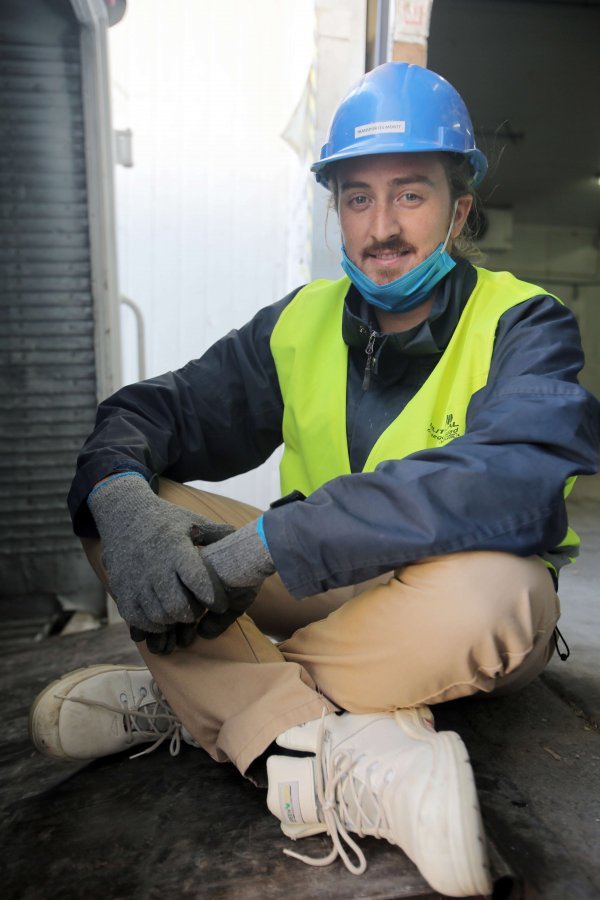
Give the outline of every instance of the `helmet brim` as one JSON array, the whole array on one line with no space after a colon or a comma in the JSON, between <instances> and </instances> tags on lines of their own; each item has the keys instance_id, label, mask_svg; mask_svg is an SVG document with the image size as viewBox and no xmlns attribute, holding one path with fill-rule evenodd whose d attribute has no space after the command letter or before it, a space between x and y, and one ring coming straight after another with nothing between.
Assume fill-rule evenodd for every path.
<instances>
[{"instance_id":1,"label":"helmet brim","mask_svg":"<svg viewBox=\"0 0 600 900\"><path fill-rule=\"evenodd\" d=\"M479 149L475 148L466 151L452 150L442 147L438 144L421 142L417 143L395 142L390 142L383 146L378 143L375 149L367 144L347 147L342 151L324 157L311 165L310 171L315 174L317 182L328 188L329 176L328 171L338 162L349 159L374 155L397 153L449 153L466 157L469 161L471 172L470 185L475 189L483 180L487 172L488 164L486 157Z\"/></svg>"}]
</instances>

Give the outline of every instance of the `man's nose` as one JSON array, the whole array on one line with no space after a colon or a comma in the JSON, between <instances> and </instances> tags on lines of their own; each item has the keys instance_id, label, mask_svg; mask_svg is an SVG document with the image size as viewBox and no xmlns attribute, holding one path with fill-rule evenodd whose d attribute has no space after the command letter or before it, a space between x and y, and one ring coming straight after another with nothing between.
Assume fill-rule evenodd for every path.
<instances>
[{"instance_id":1,"label":"man's nose","mask_svg":"<svg viewBox=\"0 0 600 900\"><path fill-rule=\"evenodd\" d=\"M373 239L382 242L389 241L390 239L398 236L401 230L396 211L392 203L382 203L376 205L372 213L371 226L371 235Z\"/></svg>"}]
</instances>

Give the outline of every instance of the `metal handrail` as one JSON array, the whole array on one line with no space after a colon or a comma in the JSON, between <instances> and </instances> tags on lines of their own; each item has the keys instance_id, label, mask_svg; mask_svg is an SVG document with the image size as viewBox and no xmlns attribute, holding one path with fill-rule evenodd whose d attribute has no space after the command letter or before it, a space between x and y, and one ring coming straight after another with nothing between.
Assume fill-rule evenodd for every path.
<instances>
[{"instance_id":1,"label":"metal handrail","mask_svg":"<svg viewBox=\"0 0 600 900\"><path fill-rule=\"evenodd\" d=\"M121 304L127 306L133 311L136 322L137 342L138 366L138 380L144 380L146 376L146 357L145 334L145 328L142 311L136 303L128 297L124 295L120 295L120 300Z\"/></svg>"}]
</instances>

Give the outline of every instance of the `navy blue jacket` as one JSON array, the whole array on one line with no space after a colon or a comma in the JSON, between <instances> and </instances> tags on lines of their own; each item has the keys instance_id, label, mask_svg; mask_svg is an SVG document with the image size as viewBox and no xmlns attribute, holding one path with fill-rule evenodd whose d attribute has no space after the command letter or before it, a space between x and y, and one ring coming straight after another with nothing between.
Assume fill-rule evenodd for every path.
<instances>
[{"instance_id":1,"label":"navy blue jacket","mask_svg":"<svg viewBox=\"0 0 600 900\"><path fill-rule=\"evenodd\" d=\"M424 557L460 551L490 549L525 555L546 552L563 538L567 523L563 489L568 476L596 472L600 440L600 404L577 381L584 360L577 324L571 312L546 294L534 296L503 314L498 326L488 383L473 396L468 409L466 434L446 445L380 464L372 474L360 471L374 442L426 380L448 343L476 280L474 268L462 259L444 281L428 320L407 333L380 335L370 309L353 287L347 294L342 333L348 346L347 433L352 474L333 479L304 500L266 511L264 521L266 537L276 566L287 588L297 597L363 580ZM201 357L181 369L122 389L99 405L96 428L83 448L68 499L76 533L86 537L97 533L85 501L92 485L111 472L136 470L151 480L160 474L181 482L196 480L219 481L259 466L281 444L283 403L268 341L279 316L297 292L258 312L249 323L218 341ZM375 331L373 367L365 379L367 342Z\"/></svg>"}]
</instances>

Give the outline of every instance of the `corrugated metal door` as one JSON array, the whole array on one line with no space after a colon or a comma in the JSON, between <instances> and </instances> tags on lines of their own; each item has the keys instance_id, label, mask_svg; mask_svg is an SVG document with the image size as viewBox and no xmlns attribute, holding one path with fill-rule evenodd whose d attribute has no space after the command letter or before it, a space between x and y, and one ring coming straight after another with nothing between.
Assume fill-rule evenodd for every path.
<instances>
[{"instance_id":1,"label":"corrugated metal door","mask_svg":"<svg viewBox=\"0 0 600 900\"><path fill-rule=\"evenodd\" d=\"M9 39L0 27L0 467L0 617L35 616L62 607L100 611L102 595L72 532L65 501L77 453L93 422L96 399L93 318L91 290L79 45L76 21L68 22L69 3L63 5L60 31L44 43L38 29L30 43L23 41L23 21L19 27L18 42ZM26 4L32 29L36 28L34 4Z\"/></svg>"}]
</instances>

